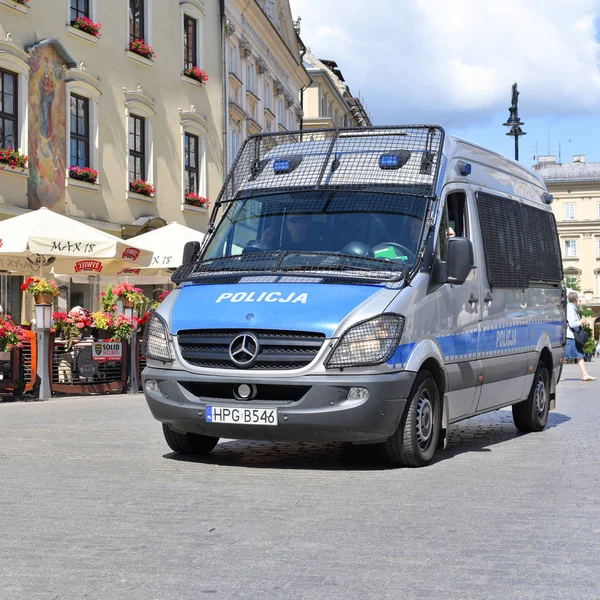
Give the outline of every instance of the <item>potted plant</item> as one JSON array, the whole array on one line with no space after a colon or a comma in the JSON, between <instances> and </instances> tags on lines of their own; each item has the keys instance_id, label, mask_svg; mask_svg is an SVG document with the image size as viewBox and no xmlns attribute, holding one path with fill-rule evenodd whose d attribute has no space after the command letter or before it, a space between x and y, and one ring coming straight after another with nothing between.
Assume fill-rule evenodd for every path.
<instances>
[{"instance_id":1,"label":"potted plant","mask_svg":"<svg viewBox=\"0 0 600 600\"><path fill-rule=\"evenodd\" d=\"M71 22L71 26L76 29L83 31L95 37L101 37L100 29L103 28L101 24L93 21L85 16L80 16L75 20Z\"/></svg>"},{"instance_id":2,"label":"potted plant","mask_svg":"<svg viewBox=\"0 0 600 600\"><path fill-rule=\"evenodd\" d=\"M130 190L136 193L149 197L153 197L156 191L155 187L151 184L143 180L139 179L130 182Z\"/></svg>"},{"instance_id":3,"label":"potted plant","mask_svg":"<svg viewBox=\"0 0 600 600\"><path fill-rule=\"evenodd\" d=\"M22 5L28 5L29 1L30 0L12 0L15 2Z\"/></svg>"},{"instance_id":4,"label":"potted plant","mask_svg":"<svg viewBox=\"0 0 600 600\"><path fill-rule=\"evenodd\" d=\"M134 327L134 323L131 318L121 313L119 313L114 317L113 322L112 334L111 339L118 341L129 340L132 335Z\"/></svg>"},{"instance_id":5,"label":"potted plant","mask_svg":"<svg viewBox=\"0 0 600 600\"><path fill-rule=\"evenodd\" d=\"M83 181L93 184L96 184L98 176L98 171L89 167L71 166L69 170L69 177L76 180Z\"/></svg>"},{"instance_id":6,"label":"potted plant","mask_svg":"<svg viewBox=\"0 0 600 600\"><path fill-rule=\"evenodd\" d=\"M26 335L25 330L21 327L12 323L11 317L7 314L6 318L0 317L0 361L11 361L11 351L15 348L22 348L23 344L26 340Z\"/></svg>"},{"instance_id":7,"label":"potted plant","mask_svg":"<svg viewBox=\"0 0 600 600\"><path fill-rule=\"evenodd\" d=\"M142 289L136 287L130 283L125 282L112 286L111 292L116 298L122 300L125 307L139 308L145 302L145 297Z\"/></svg>"},{"instance_id":8,"label":"potted plant","mask_svg":"<svg viewBox=\"0 0 600 600\"><path fill-rule=\"evenodd\" d=\"M94 332L94 337L97 339L109 339L112 337L113 327L113 314L111 313L100 310L91 314L92 321L92 325Z\"/></svg>"},{"instance_id":9,"label":"potted plant","mask_svg":"<svg viewBox=\"0 0 600 600\"><path fill-rule=\"evenodd\" d=\"M102 311L108 313L114 313L117 308L118 297L114 294L112 285L110 285L106 292L102 292L100 295L100 303Z\"/></svg>"},{"instance_id":10,"label":"potted plant","mask_svg":"<svg viewBox=\"0 0 600 600\"><path fill-rule=\"evenodd\" d=\"M201 197L200 195L193 192L187 192L185 195L185 204L198 207L205 208L209 208L209 202L208 198Z\"/></svg>"},{"instance_id":11,"label":"potted plant","mask_svg":"<svg viewBox=\"0 0 600 600\"><path fill-rule=\"evenodd\" d=\"M93 325L92 314L89 310L77 307L73 309L68 313L60 312L56 312L52 314L53 324L52 330L56 332L57 338L65 340L65 350L71 350L74 340L80 339L91 333L91 329Z\"/></svg>"},{"instance_id":12,"label":"potted plant","mask_svg":"<svg viewBox=\"0 0 600 600\"><path fill-rule=\"evenodd\" d=\"M153 60L156 58L156 54L150 45L146 44L144 40L137 40L131 41L129 47L130 51L148 59Z\"/></svg>"},{"instance_id":13,"label":"potted plant","mask_svg":"<svg viewBox=\"0 0 600 600\"><path fill-rule=\"evenodd\" d=\"M56 282L38 277L29 277L21 286L22 290L33 295L36 304L52 304L54 298L60 294Z\"/></svg>"},{"instance_id":14,"label":"potted plant","mask_svg":"<svg viewBox=\"0 0 600 600\"><path fill-rule=\"evenodd\" d=\"M9 146L5 149L0 148L0 164L9 166L10 168L14 170L18 168L23 171L27 166L28 156L23 154L16 150L12 149L13 148Z\"/></svg>"},{"instance_id":15,"label":"potted plant","mask_svg":"<svg viewBox=\"0 0 600 600\"><path fill-rule=\"evenodd\" d=\"M198 82L204 86L208 81L208 77L207 73L203 70L199 69L197 66L193 66L184 70L184 75Z\"/></svg>"}]
</instances>

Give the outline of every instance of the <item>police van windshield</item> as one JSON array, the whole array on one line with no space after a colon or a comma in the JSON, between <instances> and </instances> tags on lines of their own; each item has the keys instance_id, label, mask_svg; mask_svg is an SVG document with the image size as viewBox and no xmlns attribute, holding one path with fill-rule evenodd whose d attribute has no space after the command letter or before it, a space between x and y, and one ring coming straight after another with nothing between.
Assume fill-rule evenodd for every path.
<instances>
[{"instance_id":1,"label":"police van windshield","mask_svg":"<svg viewBox=\"0 0 600 600\"><path fill-rule=\"evenodd\" d=\"M382 268L379 261L404 267L412 265L416 260L427 203L426 198L390 193L365 192L336 190L332 191L294 191L266 193L236 200L224 217L201 258L202 262L229 257L257 254L267 258L270 254L292 253L296 255L296 264L302 265L301 255L310 255L311 265L315 265L315 253L320 257L348 256L356 265L364 258L364 270L377 270ZM335 270L335 261L329 260L328 266Z\"/></svg>"}]
</instances>

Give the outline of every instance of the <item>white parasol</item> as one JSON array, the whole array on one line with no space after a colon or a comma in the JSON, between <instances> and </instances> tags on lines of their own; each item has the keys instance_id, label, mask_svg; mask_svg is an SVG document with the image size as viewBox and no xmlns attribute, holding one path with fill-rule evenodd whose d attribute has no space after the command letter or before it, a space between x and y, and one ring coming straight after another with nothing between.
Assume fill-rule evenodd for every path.
<instances>
[{"instance_id":1,"label":"white parasol","mask_svg":"<svg viewBox=\"0 0 600 600\"><path fill-rule=\"evenodd\" d=\"M99 275L108 271L116 272L130 265L136 267L145 267L150 265L153 252L70 218L51 211L45 208L41 208L0 222L0 271L9 271L27 274L42 273L44 268L51 265L56 273L77 273L87 275Z\"/></svg>"}]
</instances>

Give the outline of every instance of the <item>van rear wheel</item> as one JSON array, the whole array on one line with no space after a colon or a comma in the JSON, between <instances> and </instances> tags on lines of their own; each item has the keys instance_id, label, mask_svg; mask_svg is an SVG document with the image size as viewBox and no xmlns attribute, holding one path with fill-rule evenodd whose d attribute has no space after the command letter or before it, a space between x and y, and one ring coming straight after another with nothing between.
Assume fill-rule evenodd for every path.
<instances>
[{"instance_id":1,"label":"van rear wheel","mask_svg":"<svg viewBox=\"0 0 600 600\"><path fill-rule=\"evenodd\" d=\"M171 429L168 425L163 423L163 433L166 441L170 448L176 453L194 455L207 455L213 450L219 441L219 437L212 437L191 433L179 433Z\"/></svg>"},{"instance_id":2,"label":"van rear wheel","mask_svg":"<svg viewBox=\"0 0 600 600\"><path fill-rule=\"evenodd\" d=\"M541 361L538 365L530 392L527 399L512 406L513 420L517 429L522 432L532 432L541 431L547 426L549 408L550 392L550 378L547 367Z\"/></svg>"},{"instance_id":3,"label":"van rear wheel","mask_svg":"<svg viewBox=\"0 0 600 600\"><path fill-rule=\"evenodd\" d=\"M417 467L424 466L430 462L436 450L441 424L441 404L439 391L433 375L428 371L422 371L417 376L408 399L404 414L396 431L382 446L387 460L393 466Z\"/></svg>"}]
</instances>

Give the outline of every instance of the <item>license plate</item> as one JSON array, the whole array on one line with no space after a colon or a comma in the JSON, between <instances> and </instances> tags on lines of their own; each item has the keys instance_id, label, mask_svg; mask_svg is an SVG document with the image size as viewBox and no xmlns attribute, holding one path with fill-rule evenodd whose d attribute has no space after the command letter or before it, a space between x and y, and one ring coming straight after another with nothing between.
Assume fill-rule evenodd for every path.
<instances>
[{"instance_id":1,"label":"license plate","mask_svg":"<svg viewBox=\"0 0 600 600\"><path fill-rule=\"evenodd\" d=\"M210 406L206 406L206 423L213 423L242 424L278 426L278 420L277 409L272 408L220 407Z\"/></svg>"}]
</instances>

